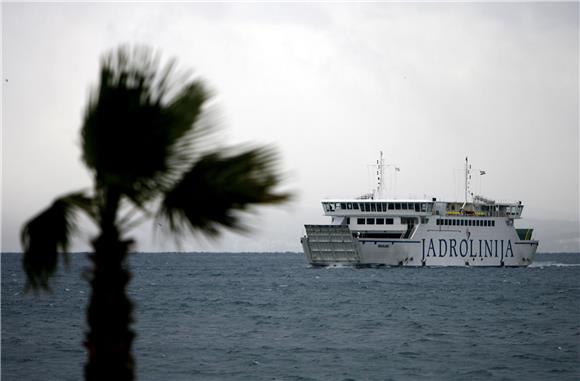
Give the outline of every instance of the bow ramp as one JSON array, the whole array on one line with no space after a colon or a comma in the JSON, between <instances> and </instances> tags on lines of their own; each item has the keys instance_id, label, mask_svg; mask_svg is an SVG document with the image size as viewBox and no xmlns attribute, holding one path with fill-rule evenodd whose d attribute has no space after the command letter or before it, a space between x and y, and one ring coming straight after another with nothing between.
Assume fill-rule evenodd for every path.
<instances>
[{"instance_id":1,"label":"bow ramp","mask_svg":"<svg viewBox=\"0 0 580 381\"><path fill-rule=\"evenodd\" d=\"M329 265L334 263L349 264L356 264L360 263L360 255L358 249L357 242L348 226L340 225L305 225L306 234L301 240L304 251L310 264L317 265Z\"/></svg>"}]
</instances>

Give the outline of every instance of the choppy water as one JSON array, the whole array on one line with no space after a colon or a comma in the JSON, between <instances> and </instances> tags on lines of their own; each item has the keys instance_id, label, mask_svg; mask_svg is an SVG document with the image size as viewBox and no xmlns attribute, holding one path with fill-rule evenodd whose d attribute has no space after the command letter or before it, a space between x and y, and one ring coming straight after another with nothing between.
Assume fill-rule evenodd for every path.
<instances>
[{"instance_id":1,"label":"choppy water","mask_svg":"<svg viewBox=\"0 0 580 381\"><path fill-rule=\"evenodd\" d=\"M580 380L580 254L541 254L532 268L448 268L318 269L308 268L301 254L134 254L129 261L134 274L130 292L136 303L136 330L138 335L134 348L139 380L489 380ZM60 271L50 295L23 294L23 274L20 267L20 254L3 254L1 260L2 380L77 380L82 379L84 315L88 294L86 282L79 275L88 265L84 255L73 255L70 272Z\"/></svg>"}]
</instances>

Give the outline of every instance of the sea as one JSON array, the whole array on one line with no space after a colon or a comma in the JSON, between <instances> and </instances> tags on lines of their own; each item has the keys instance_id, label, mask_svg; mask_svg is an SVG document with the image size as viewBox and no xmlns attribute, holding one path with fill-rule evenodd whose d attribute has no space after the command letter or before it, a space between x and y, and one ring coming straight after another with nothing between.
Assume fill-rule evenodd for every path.
<instances>
[{"instance_id":1,"label":"sea","mask_svg":"<svg viewBox=\"0 0 580 381\"><path fill-rule=\"evenodd\" d=\"M134 253L127 262L133 275L128 292L135 305L133 327L137 335L133 349L138 380L548 380L580 380L580 254L537 254L535 263L527 268L310 268L301 253ZM82 342L86 331L85 314L89 291L83 274L90 265L85 254L71 254L68 269L59 268L49 294L24 293L24 276L21 266L21 254L7 253L1 255L1 380L82 380L85 356Z\"/></svg>"}]
</instances>

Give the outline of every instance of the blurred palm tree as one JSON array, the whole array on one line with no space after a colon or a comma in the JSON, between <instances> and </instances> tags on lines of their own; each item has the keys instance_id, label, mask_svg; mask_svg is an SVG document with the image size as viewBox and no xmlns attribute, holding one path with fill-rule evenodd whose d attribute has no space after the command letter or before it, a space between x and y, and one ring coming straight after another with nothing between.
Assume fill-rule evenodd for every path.
<instances>
[{"instance_id":1,"label":"blurred palm tree","mask_svg":"<svg viewBox=\"0 0 580 381\"><path fill-rule=\"evenodd\" d=\"M53 204L25 224L21 236L24 251L23 264L27 277L27 288L49 290L49 278L54 273L60 256L66 256L70 240L76 229L75 218L77 212L84 212L98 227L98 236L91 241L94 252L89 255L93 265L89 278L92 291L87 312L88 330L84 344L89 354L84 374L87 380L119 379L130 380L134 378L134 364L131 349L134 333L130 327L132 305L125 292L130 276L125 260L133 242L126 234L136 221L148 217L164 220L171 231L179 235L199 231L214 236L223 228L243 229L239 214L257 204L274 204L289 200L289 194L274 190L281 181L276 169L277 157L271 148L232 148L222 149L209 146L206 139L212 128L201 121L209 95L201 81L186 74L177 75L173 61L160 68L159 57L146 48L121 47L105 56L101 65L99 85L91 94L81 130L82 160L92 174L95 186L92 190L75 192L56 199Z\"/></svg>"}]
</instances>

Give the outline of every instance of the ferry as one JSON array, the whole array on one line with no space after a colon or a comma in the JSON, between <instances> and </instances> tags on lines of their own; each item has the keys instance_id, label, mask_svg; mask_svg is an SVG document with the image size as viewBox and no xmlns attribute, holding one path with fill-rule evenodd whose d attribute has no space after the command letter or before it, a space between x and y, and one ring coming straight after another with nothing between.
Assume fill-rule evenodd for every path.
<instances>
[{"instance_id":1,"label":"ferry","mask_svg":"<svg viewBox=\"0 0 580 381\"><path fill-rule=\"evenodd\" d=\"M538 246L538 241L532 238L533 228L516 228L514 222L521 218L524 206L521 201L513 202L499 202L470 192L471 167L467 157L465 163L465 201L447 201L435 199L394 199L383 198L385 164L382 151L377 163L378 187L373 193L356 198L322 200L323 213L331 219L329 225L305 225L306 234L300 239L307 260L312 267L325 266L348 265L358 267L397 266L459 266L527 267L532 263Z\"/></svg>"}]
</instances>

